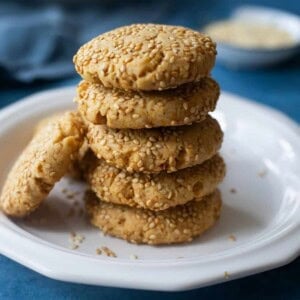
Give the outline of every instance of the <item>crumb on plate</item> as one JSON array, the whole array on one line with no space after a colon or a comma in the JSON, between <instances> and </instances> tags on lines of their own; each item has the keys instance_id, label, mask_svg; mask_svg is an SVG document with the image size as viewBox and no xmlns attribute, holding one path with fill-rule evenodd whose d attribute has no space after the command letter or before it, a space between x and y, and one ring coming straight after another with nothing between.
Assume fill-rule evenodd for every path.
<instances>
[{"instance_id":1,"label":"crumb on plate","mask_svg":"<svg viewBox=\"0 0 300 300\"><path fill-rule=\"evenodd\" d=\"M130 254L129 258L132 260L134 260L138 259L138 256L134 254Z\"/></svg>"},{"instance_id":2,"label":"crumb on plate","mask_svg":"<svg viewBox=\"0 0 300 300\"><path fill-rule=\"evenodd\" d=\"M267 174L267 170L263 170L259 172L258 171L258 176L262 178L266 176Z\"/></svg>"},{"instance_id":3,"label":"crumb on plate","mask_svg":"<svg viewBox=\"0 0 300 300\"><path fill-rule=\"evenodd\" d=\"M104 254L109 257L117 257L116 253L109 248L105 246L100 247L102 248L97 248L96 250L96 254L99 255Z\"/></svg>"},{"instance_id":4,"label":"crumb on plate","mask_svg":"<svg viewBox=\"0 0 300 300\"><path fill-rule=\"evenodd\" d=\"M230 193L234 194L238 191L234 188L231 188L230 191Z\"/></svg>"},{"instance_id":5,"label":"crumb on plate","mask_svg":"<svg viewBox=\"0 0 300 300\"><path fill-rule=\"evenodd\" d=\"M236 241L236 236L232 234L230 234L228 238L228 239L232 241Z\"/></svg>"},{"instance_id":6,"label":"crumb on plate","mask_svg":"<svg viewBox=\"0 0 300 300\"><path fill-rule=\"evenodd\" d=\"M69 240L70 244L70 248L74 250L78 248L79 248L80 244L82 244L85 239L86 238L82 235L78 234L75 232L71 232L70 235Z\"/></svg>"}]
</instances>

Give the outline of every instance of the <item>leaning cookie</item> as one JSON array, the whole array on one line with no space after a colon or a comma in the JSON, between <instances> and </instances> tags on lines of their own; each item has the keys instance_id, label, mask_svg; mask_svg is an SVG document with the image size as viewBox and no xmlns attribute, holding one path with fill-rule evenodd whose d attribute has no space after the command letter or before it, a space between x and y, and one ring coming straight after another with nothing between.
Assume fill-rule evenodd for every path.
<instances>
[{"instance_id":1,"label":"leaning cookie","mask_svg":"<svg viewBox=\"0 0 300 300\"><path fill-rule=\"evenodd\" d=\"M196 31L184 27L153 24L135 24L128 26L124 26L98 36L81 47L78 51L73 60L77 71L86 81L100 83L109 88L113 87L128 90L161 90L173 88L185 83L199 81L200 78L208 76L215 62L216 52L216 45L209 37Z\"/></svg>"},{"instance_id":2,"label":"leaning cookie","mask_svg":"<svg viewBox=\"0 0 300 300\"><path fill-rule=\"evenodd\" d=\"M95 161L87 174L87 180L91 188L101 200L113 203L127 205L134 207L140 207L156 211L167 209L171 207L184 204L196 198L199 199L211 193L216 189L218 184L222 181L225 175L225 164L221 156L215 155L214 157L204 162L203 164L188 168L171 173L162 172L157 174L129 173L111 166L102 160Z\"/></svg>"},{"instance_id":3,"label":"leaning cookie","mask_svg":"<svg viewBox=\"0 0 300 300\"><path fill-rule=\"evenodd\" d=\"M79 179L79 180L83 179L85 171L85 168L86 156L90 154L88 154L89 148L88 143L86 139L85 138L82 144L82 145L79 149L77 153L78 154L74 154L74 158L71 163L69 169L67 173L67 175L73 178L74 179ZM34 134L36 134L50 123L53 122L57 122L63 115L63 113L57 113L40 120L39 122L35 128Z\"/></svg>"},{"instance_id":4,"label":"leaning cookie","mask_svg":"<svg viewBox=\"0 0 300 300\"><path fill-rule=\"evenodd\" d=\"M184 125L203 120L209 112L214 110L219 96L219 86L213 79L206 77L197 82L186 84L171 90L146 92L136 91L136 92L105 88L102 84L94 84L86 81L82 81L77 88L76 102L78 103L78 109L82 116L94 124L104 124L111 128L129 128L133 129Z\"/></svg>"},{"instance_id":5,"label":"leaning cookie","mask_svg":"<svg viewBox=\"0 0 300 300\"><path fill-rule=\"evenodd\" d=\"M59 113L55 113L40 120L37 124L34 129L33 135L35 135L39 133L39 131L46 127L49 123L56 122L62 117L65 112L57 112Z\"/></svg>"},{"instance_id":6,"label":"leaning cookie","mask_svg":"<svg viewBox=\"0 0 300 300\"><path fill-rule=\"evenodd\" d=\"M84 138L82 145L79 149L77 153L74 157L74 159L68 171L67 175L68 175L74 179L81 180L85 179L84 178L85 174L86 163L90 154L89 151L90 151L88 143L86 139Z\"/></svg>"},{"instance_id":7,"label":"leaning cookie","mask_svg":"<svg viewBox=\"0 0 300 300\"><path fill-rule=\"evenodd\" d=\"M123 205L118 205L104 202L99 200L93 192L86 193L86 208L92 224L100 228L103 232L126 240L133 243L155 245L187 242L200 235L205 231L214 225L219 218L222 204L220 192L218 190L200 201L192 201L184 205L157 212L152 211L139 208L134 208Z\"/></svg>"},{"instance_id":8,"label":"leaning cookie","mask_svg":"<svg viewBox=\"0 0 300 300\"><path fill-rule=\"evenodd\" d=\"M171 127L151 129L139 129L135 130L125 129L119 130L115 129L111 129L104 125L99 125L89 124L88 127L87 139L90 147L97 157L120 169L125 169L129 172L135 172L154 173L164 171L171 172L199 164L215 155L221 146L223 134L218 122L209 116L203 121L189 126Z\"/></svg>"},{"instance_id":9,"label":"leaning cookie","mask_svg":"<svg viewBox=\"0 0 300 300\"><path fill-rule=\"evenodd\" d=\"M18 217L22 217L29 214L37 208L53 187L55 183L61 179L64 174L68 171L82 144L84 134L81 119L77 114L68 112L63 115L59 118L50 122L44 127L40 128L29 144L18 159L12 168L3 187L0 199L0 207L6 214Z\"/></svg>"}]
</instances>

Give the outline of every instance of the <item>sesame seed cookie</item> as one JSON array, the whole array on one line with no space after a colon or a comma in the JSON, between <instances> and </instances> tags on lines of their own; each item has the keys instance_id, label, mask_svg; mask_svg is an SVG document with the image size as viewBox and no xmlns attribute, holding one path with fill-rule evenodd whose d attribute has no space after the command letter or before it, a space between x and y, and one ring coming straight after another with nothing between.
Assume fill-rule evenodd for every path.
<instances>
[{"instance_id":1,"label":"sesame seed cookie","mask_svg":"<svg viewBox=\"0 0 300 300\"><path fill-rule=\"evenodd\" d=\"M209 112L215 109L218 97L220 92L218 84L212 78L206 77L195 83L189 83L172 90L146 92L138 91L126 91L118 89L112 89L106 88L101 84L94 84L83 80L78 86L76 101L78 104L78 109L82 116L94 124L105 124L111 128L129 128L134 129L183 125L201 121L206 117Z\"/></svg>"},{"instance_id":2,"label":"sesame seed cookie","mask_svg":"<svg viewBox=\"0 0 300 300\"><path fill-rule=\"evenodd\" d=\"M63 116L64 112L57 112L59 113L55 113L40 120L37 124L34 129L34 135L38 134L40 130L41 130L46 127L49 123L54 122L56 122Z\"/></svg>"},{"instance_id":3,"label":"sesame seed cookie","mask_svg":"<svg viewBox=\"0 0 300 300\"><path fill-rule=\"evenodd\" d=\"M67 175L68 175L74 179L76 179L80 180L84 179L87 161L90 154L89 153L89 147L88 143L86 139L84 139L82 145L79 149L78 151L75 155L71 165L70 166Z\"/></svg>"},{"instance_id":4,"label":"sesame seed cookie","mask_svg":"<svg viewBox=\"0 0 300 300\"><path fill-rule=\"evenodd\" d=\"M126 240L133 243L158 245L163 244L179 243L191 241L195 237L200 235L205 231L214 225L219 218L222 204L220 192L217 190L200 201L192 201L184 205L178 206L157 212L152 211L139 208L134 208L123 205L118 205L100 201L93 192L86 193L86 208L92 224L100 228L103 232Z\"/></svg>"},{"instance_id":5,"label":"sesame seed cookie","mask_svg":"<svg viewBox=\"0 0 300 300\"><path fill-rule=\"evenodd\" d=\"M78 180L83 179L85 171L86 163L85 164L86 158L86 156L90 154L88 154L89 148L88 143L86 139L85 138L82 144L82 145L77 153L78 154L74 154L74 158L71 163L69 169L67 173L67 175L73 178ZM63 113L57 113L40 120L35 129L34 135L35 134L36 134L42 129L52 122L57 122L63 115Z\"/></svg>"},{"instance_id":6,"label":"sesame seed cookie","mask_svg":"<svg viewBox=\"0 0 300 300\"><path fill-rule=\"evenodd\" d=\"M223 134L218 122L209 115L204 121L188 126L158 128L152 129L111 129L104 125L100 125L88 124L88 130L87 137L89 145L92 150L99 159L104 159L108 163L120 169L125 169L129 172L135 172L154 173L164 171L171 172L199 164L210 158L217 153L221 146Z\"/></svg>"},{"instance_id":7,"label":"sesame seed cookie","mask_svg":"<svg viewBox=\"0 0 300 300\"><path fill-rule=\"evenodd\" d=\"M185 83L197 81L201 78L209 75L210 71L214 66L216 54L216 45L208 36L193 30L184 27L153 24L135 24L128 26L124 26L98 36L82 46L74 57L73 62L78 73L85 79L92 82L100 83L109 88L113 87L128 90L161 90L173 88Z\"/></svg>"},{"instance_id":8,"label":"sesame seed cookie","mask_svg":"<svg viewBox=\"0 0 300 300\"><path fill-rule=\"evenodd\" d=\"M118 169L109 165L103 160L99 160L92 164L92 167L87 174L87 180L91 188L101 200L113 203L127 205L134 207L140 207L156 211L167 209L174 206L184 204L196 198L201 198L211 193L216 189L218 184L222 181L225 175L225 164L221 156L215 155L214 157L204 162L203 164L188 168L171 173L162 172L157 174L131 173Z\"/></svg>"},{"instance_id":9,"label":"sesame seed cookie","mask_svg":"<svg viewBox=\"0 0 300 300\"><path fill-rule=\"evenodd\" d=\"M47 126L40 128L24 151L15 163L11 170L3 187L0 199L0 207L6 214L18 217L26 216L37 208L53 187L56 182L68 171L71 164L83 142L84 131L82 125L81 119L77 114L68 112L63 115L58 119L48 123Z\"/></svg>"}]
</instances>

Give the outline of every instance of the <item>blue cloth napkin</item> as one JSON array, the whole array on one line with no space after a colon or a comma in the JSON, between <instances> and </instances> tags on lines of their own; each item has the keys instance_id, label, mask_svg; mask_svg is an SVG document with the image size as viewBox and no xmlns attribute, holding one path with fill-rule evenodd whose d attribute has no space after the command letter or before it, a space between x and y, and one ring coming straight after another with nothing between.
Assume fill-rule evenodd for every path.
<instances>
[{"instance_id":1,"label":"blue cloth napkin","mask_svg":"<svg viewBox=\"0 0 300 300\"><path fill-rule=\"evenodd\" d=\"M172 2L166 1L158 5L153 1L144 2L140 1L74 1L66 0L58 2L52 1L0 1L0 78L11 78L26 82L30 82L36 79L53 79L74 75L74 68L72 64L72 58L79 46L100 33L124 24L149 21L155 22L162 20L161 16L167 15Z\"/></svg>"},{"instance_id":2,"label":"blue cloth napkin","mask_svg":"<svg viewBox=\"0 0 300 300\"><path fill-rule=\"evenodd\" d=\"M0 80L14 79L24 82L31 82L37 79L58 79L75 75L72 58L80 46L98 34L122 25L141 22L145 23L150 22L182 25L195 28L199 28L213 19L224 18L237 6L241 5L241 0L212 1L206 0L143 0L10 0L0 0ZM283 1L263 0L252 0L251 3L282 8ZM297 13L299 7L296 1L284 1L284 9Z\"/></svg>"}]
</instances>

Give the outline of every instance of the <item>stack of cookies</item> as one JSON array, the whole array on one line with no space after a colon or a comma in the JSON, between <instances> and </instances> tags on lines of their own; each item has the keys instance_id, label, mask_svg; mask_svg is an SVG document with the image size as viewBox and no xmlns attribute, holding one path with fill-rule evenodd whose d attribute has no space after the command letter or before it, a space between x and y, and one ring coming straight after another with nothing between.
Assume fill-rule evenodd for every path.
<instances>
[{"instance_id":1,"label":"stack of cookies","mask_svg":"<svg viewBox=\"0 0 300 300\"><path fill-rule=\"evenodd\" d=\"M219 96L219 86L208 76L214 64L216 52L215 45L210 38L199 33L182 27L146 24L123 27L99 36L81 47L74 58L76 69L84 79L78 86L76 100L78 104L78 112L68 112L56 115L40 123L31 141L17 160L8 175L0 196L0 209L8 215L22 218L35 211L58 181L67 173L78 176L83 174L90 188L86 195L87 213L92 223L107 233L135 243L162 244L188 242L214 225L220 215L221 199L217 186L223 180L225 173L225 164L218 152L221 146L223 134L219 125L208 113L214 110Z\"/></svg>"},{"instance_id":2,"label":"stack of cookies","mask_svg":"<svg viewBox=\"0 0 300 300\"><path fill-rule=\"evenodd\" d=\"M220 214L221 200L217 187L225 175L225 164L218 152L221 146L223 134L219 125L208 113L214 110L219 96L219 86L209 75L215 61L216 52L215 45L210 38L198 32L182 27L148 24L140 24L122 27L99 36L82 46L74 57L74 61L77 72L82 76L83 80L78 86L76 100L79 112L83 119L87 129L86 140L95 157L89 155L86 179L90 187L86 197L86 207L92 223L107 233L135 243L160 244L176 243L189 241L214 225Z\"/></svg>"}]
</instances>

